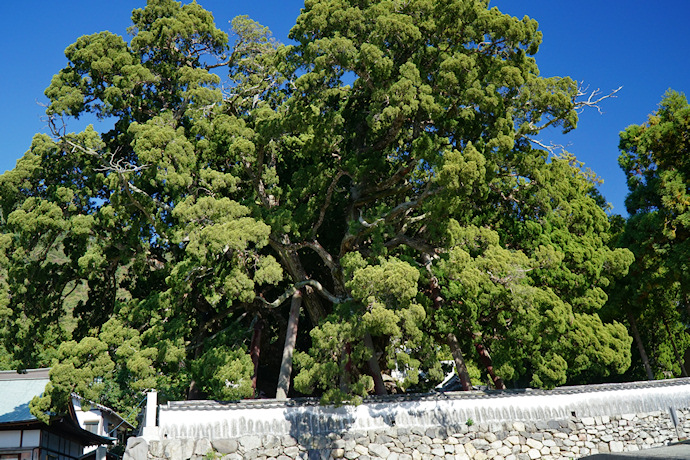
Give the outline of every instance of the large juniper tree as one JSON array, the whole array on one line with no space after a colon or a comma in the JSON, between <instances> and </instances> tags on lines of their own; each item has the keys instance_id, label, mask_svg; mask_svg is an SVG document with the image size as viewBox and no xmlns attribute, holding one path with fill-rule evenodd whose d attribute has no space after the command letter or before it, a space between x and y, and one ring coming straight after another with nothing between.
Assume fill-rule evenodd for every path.
<instances>
[{"instance_id":1,"label":"large juniper tree","mask_svg":"<svg viewBox=\"0 0 690 460\"><path fill-rule=\"evenodd\" d=\"M459 369L479 367L498 388L509 382L547 387L625 370L630 360L630 339L620 323L603 323L597 313L607 298L602 289L632 262L628 250L609 250L609 224L594 188L594 177L568 154L552 155L532 142L547 126L575 129L579 107L577 84L569 78L540 78L534 58L542 37L534 20L510 18L482 1L308 1L291 33L294 46L277 45L266 29L244 17L233 21L233 40L215 27L212 16L195 3L182 6L171 0L151 0L145 8L134 11L131 42L107 32L81 38L65 51L69 64L55 76L46 93L56 137L38 136L16 169L2 176L3 322L6 349L15 366L53 365L52 388L36 408L59 407L71 390L121 407L134 404L134 390L156 386L170 398L199 395L223 399L252 396L256 365L271 370L269 389L278 379L278 361L260 349L281 349L287 322L287 299L300 290L306 314L299 328L296 387L301 393L322 392L331 400L387 390L383 379L395 368L406 377L398 386L415 385L421 369L432 379L440 376L439 358L453 355ZM115 121L112 131L99 135L90 129L70 135L59 122L88 113ZM294 340L286 340L285 358L289 363Z\"/></svg>"}]
</instances>

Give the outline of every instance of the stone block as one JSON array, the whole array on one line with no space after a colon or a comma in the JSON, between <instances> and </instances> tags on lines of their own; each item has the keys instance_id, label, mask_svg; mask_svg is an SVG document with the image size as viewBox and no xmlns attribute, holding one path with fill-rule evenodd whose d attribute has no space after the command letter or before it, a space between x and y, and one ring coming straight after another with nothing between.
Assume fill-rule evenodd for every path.
<instances>
[{"instance_id":1,"label":"stone block","mask_svg":"<svg viewBox=\"0 0 690 460\"><path fill-rule=\"evenodd\" d=\"M431 427L433 428L428 428L425 433L427 437L434 438L445 438L447 435L445 428L441 427Z\"/></svg>"},{"instance_id":2,"label":"stone block","mask_svg":"<svg viewBox=\"0 0 690 460\"><path fill-rule=\"evenodd\" d=\"M473 458L477 452L477 450L473 444L471 443L473 442L469 442L465 444L464 445L465 453L471 458Z\"/></svg>"},{"instance_id":3,"label":"stone block","mask_svg":"<svg viewBox=\"0 0 690 460\"><path fill-rule=\"evenodd\" d=\"M371 455L374 456L382 458L386 458L390 455L390 451L386 446L379 444L373 443L368 446L368 450Z\"/></svg>"},{"instance_id":4,"label":"stone block","mask_svg":"<svg viewBox=\"0 0 690 460\"><path fill-rule=\"evenodd\" d=\"M293 437L289 435L285 435L280 438L280 444L284 447L289 447L296 446L297 444L297 440Z\"/></svg>"},{"instance_id":5,"label":"stone block","mask_svg":"<svg viewBox=\"0 0 690 460\"><path fill-rule=\"evenodd\" d=\"M192 440L182 439L171 439L164 442L164 449L165 457L172 460L187 459L192 457L194 449L194 443Z\"/></svg>"},{"instance_id":6,"label":"stone block","mask_svg":"<svg viewBox=\"0 0 690 460\"><path fill-rule=\"evenodd\" d=\"M530 447L534 449L540 450L543 446L542 442L536 440L531 438L527 438L525 443Z\"/></svg>"},{"instance_id":7,"label":"stone block","mask_svg":"<svg viewBox=\"0 0 690 460\"><path fill-rule=\"evenodd\" d=\"M488 450L489 446L489 442L487 440L483 439L479 438L481 439L476 439L472 441L472 443L477 450Z\"/></svg>"},{"instance_id":8,"label":"stone block","mask_svg":"<svg viewBox=\"0 0 690 460\"><path fill-rule=\"evenodd\" d=\"M488 442L491 443L497 440L498 439L496 435L492 432L488 432L484 433L481 433L479 436L484 439Z\"/></svg>"},{"instance_id":9,"label":"stone block","mask_svg":"<svg viewBox=\"0 0 690 460\"><path fill-rule=\"evenodd\" d=\"M368 448L359 444L357 444L354 449L358 454L363 455L368 455L369 451Z\"/></svg>"},{"instance_id":10,"label":"stone block","mask_svg":"<svg viewBox=\"0 0 690 460\"><path fill-rule=\"evenodd\" d=\"M522 422L513 422L513 430L518 431L525 431L525 424Z\"/></svg>"},{"instance_id":11,"label":"stone block","mask_svg":"<svg viewBox=\"0 0 690 460\"><path fill-rule=\"evenodd\" d=\"M503 441L508 445L519 445L522 443L524 443L524 438L521 443L521 439L517 436L509 436Z\"/></svg>"},{"instance_id":12,"label":"stone block","mask_svg":"<svg viewBox=\"0 0 690 460\"><path fill-rule=\"evenodd\" d=\"M505 457L511 454L512 452L512 451L509 447L505 446L503 446L497 449L497 453L502 456Z\"/></svg>"},{"instance_id":13,"label":"stone block","mask_svg":"<svg viewBox=\"0 0 690 460\"><path fill-rule=\"evenodd\" d=\"M215 439L211 441L211 443L214 450L222 454L228 454L237 452L239 445L237 440L231 439Z\"/></svg>"},{"instance_id":14,"label":"stone block","mask_svg":"<svg viewBox=\"0 0 690 460\"><path fill-rule=\"evenodd\" d=\"M239 439L239 444L247 451L255 449L262 447L262 439L258 436L244 436Z\"/></svg>"},{"instance_id":15,"label":"stone block","mask_svg":"<svg viewBox=\"0 0 690 460\"><path fill-rule=\"evenodd\" d=\"M196 440L194 448L194 455L202 457L209 453L213 451L213 448L210 441L206 438L203 438Z\"/></svg>"},{"instance_id":16,"label":"stone block","mask_svg":"<svg viewBox=\"0 0 690 460\"><path fill-rule=\"evenodd\" d=\"M147 460L148 454L148 446L144 438L140 437L132 437L127 440L126 449L122 460Z\"/></svg>"},{"instance_id":17,"label":"stone block","mask_svg":"<svg viewBox=\"0 0 690 460\"><path fill-rule=\"evenodd\" d=\"M539 450L532 448L533 449L529 449L527 453L530 459L534 460L535 459L541 458L542 455L541 454L539 451Z\"/></svg>"},{"instance_id":18,"label":"stone block","mask_svg":"<svg viewBox=\"0 0 690 460\"><path fill-rule=\"evenodd\" d=\"M152 440L148 442L148 447L149 455L155 458L160 458L164 456L164 451L162 443L163 442Z\"/></svg>"},{"instance_id":19,"label":"stone block","mask_svg":"<svg viewBox=\"0 0 690 460\"><path fill-rule=\"evenodd\" d=\"M612 441L610 442L609 443L609 448L610 452L615 453L623 452L624 446L623 442L619 441Z\"/></svg>"},{"instance_id":20,"label":"stone block","mask_svg":"<svg viewBox=\"0 0 690 460\"><path fill-rule=\"evenodd\" d=\"M281 446L281 440L279 437L270 435L263 438L263 447L269 449L271 449L276 448Z\"/></svg>"},{"instance_id":21,"label":"stone block","mask_svg":"<svg viewBox=\"0 0 690 460\"><path fill-rule=\"evenodd\" d=\"M292 457L295 458L299 455L300 451L300 447L298 446L293 446L289 447L284 447L283 452L287 455Z\"/></svg>"},{"instance_id":22,"label":"stone block","mask_svg":"<svg viewBox=\"0 0 690 460\"><path fill-rule=\"evenodd\" d=\"M394 439L390 436L385 434L380 434L375 437L375 442L378 444L384 444L388 443L393 442Z\"/></svg>"},{"instance_id":23,"label":"stone block","mask_svg":"<svg viewBox=\"0 0 690 460\"><path fill-rule=\"evenodd\" d=\"M446 452L445 453L445 449L442 447L436 447L432 449L431 454L435 456L444 457Z\"/></svg>"},{"instance_id":24,"label":"stone block","mask_svg":"<svg viewBox=\"0 0 690 460\"><path fill-rule=\"evenodd\" d=\"M535 423L536 429L540 431L549 429L549 426L547 422L545 421L536 421Z\"/></svg>"}]
</instances>

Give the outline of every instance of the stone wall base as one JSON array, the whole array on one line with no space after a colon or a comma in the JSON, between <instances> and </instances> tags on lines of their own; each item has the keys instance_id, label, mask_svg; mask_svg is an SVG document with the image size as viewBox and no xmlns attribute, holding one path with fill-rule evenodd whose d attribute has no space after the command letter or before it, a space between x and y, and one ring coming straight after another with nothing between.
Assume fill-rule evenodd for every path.
<instances>
[{"instance_id":1,"label":"stone wall base","mask_svg":"<svg viewBox=\"0 0 690 460\"><path fill-rule=\"evenodd\" d=\"M677 431L668 412L656 412L596 417L573 418L566 420L473 424L471 420L461 427L437 427L425 429L406 429L391 427L382 431L331 433L326 436L245 436L235 439L167 439L146 441L142 438L131 438L128 442L124 460L251 460L326 459L370 460L382 458L396 460L492 460L572 459L598 453L633 451L659 446L678 441L678 434L683 437L690 432L689 410L678 410L679 427Z\"/></svg>"}]
</instances>

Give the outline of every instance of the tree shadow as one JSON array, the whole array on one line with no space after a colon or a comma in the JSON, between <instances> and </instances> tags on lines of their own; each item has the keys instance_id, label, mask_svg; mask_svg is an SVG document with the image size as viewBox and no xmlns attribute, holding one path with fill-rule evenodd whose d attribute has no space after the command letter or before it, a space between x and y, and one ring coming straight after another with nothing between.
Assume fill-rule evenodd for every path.
<instances>
[{"instance_id":1,"label":"tree shadow","mask_svg":"<svg viewBox=\"0 0 690 460\"><path fill-rule=\"evenodd\" d=\"M34 420L35 418L30 411L29 403L28 402L15 407L11 412L6 412L0 415L0 423L14 422L27 421Z\"/></svg>"}]
</instances>

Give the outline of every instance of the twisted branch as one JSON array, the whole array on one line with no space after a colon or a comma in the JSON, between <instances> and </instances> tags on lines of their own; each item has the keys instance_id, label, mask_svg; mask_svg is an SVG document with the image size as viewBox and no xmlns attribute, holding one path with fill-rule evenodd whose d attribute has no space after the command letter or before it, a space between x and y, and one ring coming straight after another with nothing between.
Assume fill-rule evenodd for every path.
<instances>
[{"instance_id":1,"label":"twisted branch","mask_svg":"<svg viewBox=\"0 0 690 460\"><path fill-rule=\"evenodd\" d=\"M296 292L303 287L308 286L312 287L319 294L334 304L339 304L353 299L349 297L342 298L334 296L324 288L318 281L309 279L307 280L301 281L288 288L282 295L272 302L268 302L264 297L256 296L255 299L260 301L268 308L274 309L278 307L289 298L291 298L294 294Z\"/></svg>"}]
</instances>

